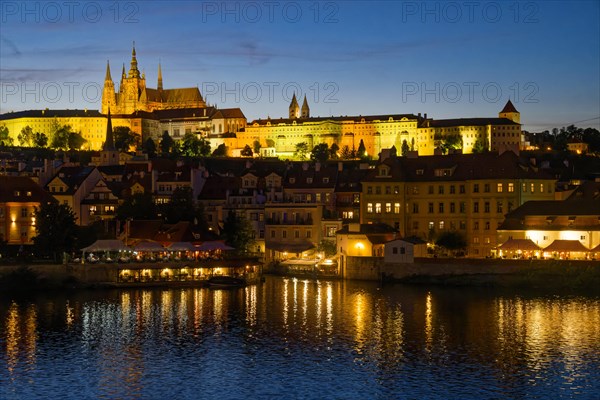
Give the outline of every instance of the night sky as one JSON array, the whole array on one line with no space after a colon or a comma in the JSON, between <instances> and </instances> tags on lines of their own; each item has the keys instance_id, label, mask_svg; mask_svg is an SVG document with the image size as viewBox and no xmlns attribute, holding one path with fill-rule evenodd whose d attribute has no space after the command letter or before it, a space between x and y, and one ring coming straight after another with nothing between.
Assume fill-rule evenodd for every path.
<instances>
[{"instance_id":1,"label":"night sky","mask_svg":"<svg viewBox=\"0 0 600 400\"><path fill-rule=\"evenodd\" d=\"M600 1L392 2L343 1L253 2L189 1L183 2L137 1L22 2L4 1L0 3L0 54L1 112L46 108L99 109L107 59L117 86L123 63L129 68L133 40L136 47L139 69L145 71L148 87L156 87L157 67L161 61L165 88L198 86L210 105L241 108L248 119L285 117L292 92L308 98L312 116L406 113L426 113L432 118L495 117L510 97L520 112L524 130L536 131L569 125L600 127Z\"/></svg>"}]
</instances>

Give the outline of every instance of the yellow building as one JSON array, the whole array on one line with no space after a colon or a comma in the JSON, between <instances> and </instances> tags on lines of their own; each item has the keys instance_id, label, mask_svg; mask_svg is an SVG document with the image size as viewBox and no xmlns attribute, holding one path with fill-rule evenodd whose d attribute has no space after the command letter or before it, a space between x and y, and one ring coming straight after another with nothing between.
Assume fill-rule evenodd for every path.
<instances>
[{"instance_id":1,"label":"yellow building","mask_svg":"<svg viewBox=\"0 0 600 400\"><path fill-rule=\"evenodd\" d=\"M38 184L28 177L6 176L0 176L0 242L6 241L10 245L33 244L32 238L36 236L34 211L36 207L39 208L43 204L54 201L50 195L41 188Z\"/></svg>"},{"instance_id":2,"label":"yellow building","mask_svg":"<svg viewBox=\"0 0 600 400\"><path fill-rule=\"evenodd\" d=\"M442 232L453 231L462 233L467 241L467 252L470 257L488 257L496 244L496 229L504 219L504 215L529 200L554 200L554 178L524 162L512 152L506 152L500 155L493 153L464 155L456 154L451 155L409 158L405 157L391 157L380 163L362 183L361 210L361 222L366 223L383 222L391 225L400 231L402 236L417 236L424 239L433 239Z\"/></svg>"},{"instance_id":3,"label":"yellow building","mask_svg":"<svg viewBox=\"0 0 600 400\"><path fill-rule=\"evenodd\" d=\"M521 135L520 114L509 100L497 118L468 118L437 120L427 118L427 114L395 114L366 116L310 117L308 105L305 98L301 110L294 94L289 110L289 118L256 120L250 123L244 131L237 133L237 146L241 148L247 144L251 146L254 141L259 141L262 147L274 147L279 156L292 156L298 143L306 142L310 150L318 144L325 143L330 146L335 143L341 150L346 146L351 150L357 150L362 140L368 155L376 156L384 149L395 147L400 150L404 144L412 151L417 151L419 155L433 155L445 138L455 135L460 136L462 143L458 149L463 153L471 153L478 140L488 149L495 151L509 149L518 150L522 140Z\"/></svg>"}]
</instances>

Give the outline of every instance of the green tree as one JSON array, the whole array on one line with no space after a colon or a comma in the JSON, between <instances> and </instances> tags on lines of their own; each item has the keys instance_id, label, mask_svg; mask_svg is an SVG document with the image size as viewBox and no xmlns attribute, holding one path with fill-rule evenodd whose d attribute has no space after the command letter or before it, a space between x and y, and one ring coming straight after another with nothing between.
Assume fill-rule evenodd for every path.
<instances>
[{"instance_id":1,"label":"green tree","mask_svg":"<svg viewBox=\"0 0 600 400\"><path fill-rule=\"evenodd\" d=\"M332 143L332 144L329 149L329 158L332 159L337 159L339 158L338 153L340 149L338 145L336 143Z\"/></svg>"},{"instance_id":2,"label":"green tree","mask_svg":"<svg viewBox=\"0 0 600 400\"><path fill-rule=\"evenodd\" d=\"M67 140L67 145L70 151L71 150L80 150L83 145L87 140L83 138L83 136L78 132L72 132L72 131L68 133Z\"/></svg>"},{"instance_id":3,"label":"green tree","mask_svg":"<svg viewBox=\"0 0 600 400\"><path fill-rule=\"evenodd\" d=\"M243 157L252 157L253 155L253 151L249 145L247 143L244 148L241 150L240 155Z\"/></svg>"},{"instance_id":4,"label":"green tree","mask_svg":"<svg viewBox=\"0 0 600 400\"><path fill-rule=\"evenodd\" d=\"M65 252L69 253L75 250L74 246L76 239L76 232L75 215L69 205L54 203L41 204L40 208L35 209L34 214L36 221L35 229L37 234L33 239L36 248L39 254L48 256L52 255L55 262L59 260L62 253Z\"/></svg>"},{"instance_id":5,"label":"green tree","mask_svg":"<svg viewBox=\"0 0 600 400\"><path fill-rule=\"evenodd\" d=\"M123 126L118 126L113 128L113 132L114 142L116 148L122 151L129 151L131 147L137 148L140 144L140 139L138 135L131 131L129 127Z\"/></svg>"},{"instance_id":6,"label":"green tree","mask_svg":"<svg viewBox=\"0 0 600 400\"><path fill-rule=\"evenodd\" d=\"M405 138L402 142L401 147L401 152L402 156L406 156L410 150L408 143L406 139Z\"/></svg>"},{"instance_id":7,"label":"green tree","mask_svg":"<svg viewBox=\"0 0 600 400\"><path fill-rule=\"evenodd\" d=\"M156 219L158 216L158 211L156 206L150 193L135 193L124 201L116 210L116 215L119 220L124 220L131 218L136 220L141 219Z\"/></svg>"},{"instance_id":8,"label":"green tree","mask_svg":"<svg viewBox=\"0 0 600 400\"><path fill-rule=\"evenodd\" d=\"M227 154L227 146L223 143L219 145L212 154L212 156L217 157L225 157Z\"/></svg>"},{"instance_id":9,"label":"green tree","mask_svg":"<svg viewBox=\"0 0 600 400\"><path fill-rule=\"evenodd\" d=\"M156 154L156 145L153 139L149 137L143 144L142 146L143 150L147 155L148 153L148 157L153 158Z\"/></svg>"},{"instance_id":10,"label":"green tree","mask_svg":"<svg viewBox=\"0 0 600 400\"><path fill-rule=\"evenodd\" d=\"M13 140L9 135L9 130L6 126L2 125L1 127L0 125L0 146L12 146L13 144Z\"/></svg>"},{"instance_id":11,"label":"green tree","mask_svg":"<svg viewBox=\"0 0 600 400\"><path fill-rule=\"evenodd\" d=\"M242 216L237 215L234 211L230 211L224 222L222 233L223 238L225 239L226 243L235 248L237 253L246 253L250 248L253 243L252 234L253 229L249 221Z\"/></svg>"},{"instance_id":12,"label":"green tree","mask_svg":"<svg viewBox=\"0 0 600 400\"><path fill-rule=\"evenodd\" d=\"M196 134L190 132L185 134L181 142L181 151L183 155L193 157L204 157L209 155L211 150L209 141L203 138L198 138Z\"/></svg>"},{"instance_id":13,"label":"green tree","mask_svg":"<svg viewBox=\"0 0 600 400\"><path fill-rule=\"evenodd\" d=\"M467 245L467 242L465 238L461 233L453 231L447 231L440 233L434 243L438 246L444 248L449 251L454 255L458 252L466 249Z\"/></svg>"},{"instance_id":14,"label":"green tree","mask_svg":"<svg viewBox=\"0 0 600 400\"><path fill-rule=\"evenodd\" d=\"M305 142L300 142L295 145L295 149L294 156L299 159L301 160L305 160L308 152L308 144Z\"/></svg>"},{"instance_id":15,"label":"green tree","mask_svg":"<svg viewBox=\"0 0 600 400\"><path fill-rule=\"evenodd\" d=\"M166 155L170 153L174 145L174 141L169 134L165 131L162 136L159 145L162 155Z\"/></svg>"},{"instance_id":16,"label":"green tree","mask_svg":"<svg viewBox=\"0 0 600 400\"><path fill-rule=\"evenodd\" d=\"M366 157L367 156L366 147L364 143L363 139L361 139L359 145L356 155L357 157L362 159Z\"/></svg>"},{"instance_id":17,"label":"green tree","mask_svg":"<svg viewBox=\"0 0 600 400\"><path fill-rule=\"evenodd\" d=\"M451 150L457 150L462 149L463 144L462 135L459 133L455 133L453 134L449 134L443 137L441 141L441 148L443 154L447 154Z\"/></svg>"},{"instance_id":18,"label":"green tree","mask_svg":"<svg viewBox=\"0 0 600 400\"><path fill-rule=\"evenodd\" d=\"M258 155L260 154L261 145L259 140L255 140L253 143L253 147L252 148L254 153Z\"/></svg>"},{"instance_id":19,"label":"green tree","mask_svg":"<svg viewBox=\"0 0 600 400\"><path fill-rule=\"evenodd\" d=\"M323 163L327 161L330 155L328 146L326 143L322 143L317 145L312 149L310 156L310 160L317 161Z\"/></svg>"},{"instance_id":20,"label":"green tree","mask_svg":"<svg viewBox=\"0 0 600 400\"><path fill-rule=\"evenodd\" d=\"M275 144L274 140L270 139L267 139L266 142L267 147L273 148L274 146L275 148Z\"/></svg>"},{"instance_id":21,"label":"green tree","mask_svg":"<svg viewBox=\"0 0 600 400\"><path fill-rule=\"evenodd\" d=\"M73 134L72 129L70 125L60 125L56 119L52 122L51 128L50 147L56 150L68 150L71 144L75 145L79 140L76 138L71 138Z\"/></svg>"},{"instance_id":22,"label":"green tree","mask_svg":"<svg viewBox=\"0 0 600 400\"><path fill-rule=\"evenodd\" d=\"M479 137L474 144L472 149L472 153L484 153L489 151L489 143L487 137L484 135L483 137Z\"/></svg>"},{"instance_id":23,"label":"green tree","mask_svg":"<svg viewBox=\"0 0 600 400\"><path fill-rule=\"evenodd\" d=\"M348 160L348 159L352 159L355 158L355 153L354 151L350 149L348 145L345 145L342 149L341 151L340 158Z\"/></svg>"},{"instance_id":24,"label":"green tree","mask_svg":"<svg viewBox=\"0 0 600 400\"><path fill-rule=\"evenodd\" d=\"M193 197L193 190L189 187L178 187L173 192L170 201L164 204L160 207L160 211L168 223L176 223L182 221L186 221L193 222L196 217L195 203Z\"/></svg>"},{"instance_id":25,"label":"green tree","mask_svg":"<svg viewBox=\"0 0 600 400\"><path fill-rule=\"evenodd\" d=\"M23 128L21 130L17 138L21 146L24 146L31 147L34 133L31 127L27 125Z\"/></svg>"},{"instance_id":26,"label":"green tree","mask_svg":"<svg viewBox=\"0 0 600 400\"><path fill-rule=\"evenodd\" d=\"M317 247L317 251L320 252L324 253L325 258L330 257L331 257L335 255L337 251L337 249L335 241L330 241L322 239L319 243Z\"/></svg>"},{"instance_id":27,"label":"green tree","mask_svg":"<svg viewBox=\"0 0 600 400\"><path fill-rule=\"evenodd\" d=\"M37 132L33 134L32 141L34 146L40 148L46 147L48 144L48 137L43 133Z\"/></svg>"}]
</instances>

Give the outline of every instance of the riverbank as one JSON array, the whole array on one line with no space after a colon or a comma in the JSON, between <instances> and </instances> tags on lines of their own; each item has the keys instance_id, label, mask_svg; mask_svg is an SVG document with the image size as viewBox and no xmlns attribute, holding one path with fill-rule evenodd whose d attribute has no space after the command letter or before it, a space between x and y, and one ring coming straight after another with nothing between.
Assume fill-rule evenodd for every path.
<instances>
[{"instance_id":1,"label":"riverbank","mask_svg":"<svg viewBox=\"0 0 600 400\"><path fill-rule=\"evenodd\" d=\"M374 259L364 267L364 273L351 280L366 280L384 283L399 283L417 285L471 286L478 287L511 287L517 289L540 289L593 292L600 293L600 261L546 260L461 259L438 259L422 258L413 263L399 264L386 264ZM96 265L84 267L80 264L76 265L36 265L0 266L0 291L20 291L82 289L105 287L185 287L202 286L202 281L177 281L125 282L107 278L109 272L117 269L115 265ZM303 279L313 279L328 280L343 279L342 276L321 276L316 273L296 277ZM285 274L276 275L295 276Z\"/></svg>"}]
</instances>

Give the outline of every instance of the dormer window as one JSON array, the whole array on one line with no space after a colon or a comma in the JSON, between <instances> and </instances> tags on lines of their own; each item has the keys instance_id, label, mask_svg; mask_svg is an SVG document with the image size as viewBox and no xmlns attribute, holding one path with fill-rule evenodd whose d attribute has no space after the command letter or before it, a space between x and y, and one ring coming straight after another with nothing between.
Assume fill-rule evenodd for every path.
<instances>
[{"instance_id":1,"label":"dormer window","mask_svg":"<svg viewBox=\"0 0 600 400\"><path fill-rule=\"evenodd\" d=\"M289 178L289 182L292 184L295 183L295 178L291 177L293 178Z\"/></svg>"},{"instance_id":2,"label":"dormer window","mask_svg":"<svg viewBox=\"0 0 600 400\"><path fill-rule=\"evenodd\" d=\"M389 174L389 169L385 167L381 167L379 170L379 176L388 176Z\"/></svg>"},{"instance_id":3,"label":"dormer window","mask_svg":"<svg viewBox=\"0 0 600 400\"><path fill-rule=\"evenodd\" d=\"M422 169L417 169L416 171L416 175L424 175L424 170Z\"/></svg>"},{"instance_id":4,"label":"dormer window","mask_svg":"<svg viewBox=\"0 0 600 400\"><path fill-rule=\"evenodd\" d=\"M306 180L308 184L312 184L313 180L313 179L312 177L308 177Z\"/></svg>"},{"instance_id":5,"label":"dormer window","mask_svg":"<svg viewBox=\"0 0 600 400\"><path fill-rule=\"evenodd\" d=\"M14 195L15 197L19 197L20 195L20 191L16 190L18 191L14 191Z\"/></svg>"},{"instance_id":6,"label":"dormer window","mask_svg":"<svg viewBox=\"0 0 600 400\"><path fill-rule=\"evenodd\" d=\"M323 183L329 183L329 178L328 177L324 177L323 179Z\"/></svg>"}]
</instances>

